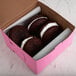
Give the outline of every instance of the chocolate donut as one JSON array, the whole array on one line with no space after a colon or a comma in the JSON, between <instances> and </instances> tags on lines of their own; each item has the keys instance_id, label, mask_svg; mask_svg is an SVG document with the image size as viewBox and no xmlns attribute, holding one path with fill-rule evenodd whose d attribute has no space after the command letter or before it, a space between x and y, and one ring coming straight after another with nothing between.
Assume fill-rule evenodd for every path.
<instances>
[{"instance_id":1,"label":"chocolate donut","mask_svg":"<svg viewBox=\"0 0 76 76\"><path fill-rule=\"evenodd\" d=\"M18 46L20 46L22 41L23 40L28 37L30 36L30 35L27 30L23 25L19 25L15 26L9 30L7 35L11 38L11 40L15 42Z\"/></svg>"},{"instance_id":2,"label":"chocolate donut","mask_svg":"<svg viewBox=\"0 0 76 76\"><path fill-rule=\"evenodd\" d=\"M31 56L33 57L42 47L42 43L41 40L36 37L29 37L27 38L22 41L21 48Z\"/></svg>"},{"instance_id":3,"label":"chocolate donut","mask_svg":"<svg viewBox=\"0 0 76 76\"><path fill-rule=\"evenodd\" d=\"M62 32L62 28L55 22L51 22L47 23L41 28L40 35L41 38L44 43L45 46L47 44L54 39L58 34Z\"/></svg>"}]
</instances>

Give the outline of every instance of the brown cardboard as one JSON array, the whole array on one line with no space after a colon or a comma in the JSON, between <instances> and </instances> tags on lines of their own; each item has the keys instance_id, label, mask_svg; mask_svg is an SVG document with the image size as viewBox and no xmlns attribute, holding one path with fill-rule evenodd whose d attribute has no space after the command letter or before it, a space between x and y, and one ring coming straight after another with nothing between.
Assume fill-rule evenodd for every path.
<instances>
[{"instance_id":1,"label":"brown cardboard","mask_svg":"<svg viewBox=\"0 0 76 76\"><path fill-rule=\"evenodd\" d=\"M40 2L38 2L38 4L42 9L42 14L46 15L46 17L47 15L49 19L52 20L56 21L59 25L61 25L64 29L68 27L73 31L75 27L70 23L57 13L55 11L48 7L44 5Z\"/></svg>"},{"instance_id":2,"label":"brown cardboard","mask_svg":"<svg viewBox=\"0 0 76 76\"><path fill-rule=\"evenodd\" d=\"M34 8L36 6L37 0L0 0L0 28L3 29L4 29L8 26L14 22L27 13L29 13L27 12L33 9L31 8Z\"/></svg>"},{"instance_id":3,"label":"brown cardboard","mask_svg":"<svg viewBox=\"0 0 76 76\"><path fill-rule=\"evenodd\" d=\"M7 28L9 25L13 23L20 18L26 14L34 8L37 6L35 5L37 5L41 6L42 10L42 14L46 15L50 18L48 19L51 19L55 21L64 28L64 29L68 27L72 30L74 29L74 25L73 27L72 24L71 24L66 20L58 14L55 12L50 8L44 5L40 2L37 3L37 0L0 0L0 28L3 29Z\"/></svg>"}]
</instances>

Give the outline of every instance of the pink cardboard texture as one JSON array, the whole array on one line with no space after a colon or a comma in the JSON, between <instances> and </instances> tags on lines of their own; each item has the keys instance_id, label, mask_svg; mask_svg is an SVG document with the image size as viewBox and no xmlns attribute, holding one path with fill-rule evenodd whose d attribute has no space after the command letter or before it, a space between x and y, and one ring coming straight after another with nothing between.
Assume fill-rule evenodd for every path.
<instances>
[{"instance_id":1,"label":"pink cardboard texture","mask_svg":"<svg viewBox=\"0 0 76 76\"><path fill-rule=\"evenodd\" d=\"M9 48L19 56L26 64L34 73L38 74L39 73L49 64L60 54L69 46L71 45L73 38L74 35L76 31L74 29L73 31L68 38L67 38L62 42L55 47L52 52L49 53L49 54L42 58L36 61L25 52L20 48L10 39L9 38L1 29L0 31L2 34L4 38L5 42Z\"/></svg>"}]
</instances>

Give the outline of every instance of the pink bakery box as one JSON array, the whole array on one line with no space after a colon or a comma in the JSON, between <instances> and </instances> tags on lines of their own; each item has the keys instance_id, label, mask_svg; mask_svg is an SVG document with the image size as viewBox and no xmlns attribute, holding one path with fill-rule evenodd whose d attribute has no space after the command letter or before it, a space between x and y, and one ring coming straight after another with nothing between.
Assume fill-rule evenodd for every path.
<instances>
[{"instance_id":1,"label":"pink bakery box","mask_svg":"<svg viewBox=\"0 0 76 76\"><path fill-rule=\"evenodd\" d=\"M69 46L71 45L75 31L75 27L61 16L50 8L45 5L42 3L36 0L27 0L27 2L26 4L26 0L21 0L17 2L15 1L17 0L11 0L13 1L9 0L3 0L3 1L1 0L0 5L1 8L3 9L0 9L1 10L0 19L1 26L0 27L1 28L0 32L1 32L6 44L7 44L7 46L21 58L32 71L36 74L40 73L45 67L49 64L59 55ZM40 10L42 14L47 16L48 18L53 20L57 22L57 23L63 27L63 29L70 28L71 32L72 31L68 37L57 45L54 49L45 56L37 60L34 59L25 52L19 47L6 35L5 30L6 30L17 24L19 24L20 19L21 21L27 20L23 18L25 17L23 16L26 16L26 13L28 17L26 18L30 18L31 15L27 14L31 11L36 13L34 14L32 14L32 16L36 14L37 14ZM35 7L36 9L34 10L33 10ZM5 9L2 8L3 6ZM39 7L37 6L40 6L40 9ZM38 12L35 11L37 10ZM38 7L37 9L36 7L37 7ZM22 20L21 19L22 17Z\"/></svg>"}]
</instances>

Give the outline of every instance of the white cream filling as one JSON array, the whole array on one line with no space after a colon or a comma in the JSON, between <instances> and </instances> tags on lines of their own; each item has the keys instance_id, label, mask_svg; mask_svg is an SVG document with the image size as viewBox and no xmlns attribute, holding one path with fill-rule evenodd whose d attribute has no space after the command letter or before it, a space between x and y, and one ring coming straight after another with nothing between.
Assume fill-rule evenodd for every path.
<instances>
[{"instance_id":1,"label":"white cream filling","mask_svg":"<svg viewBox=\"0 0 76 76\"><path fill-rule=\"evenodd\" d=\"M24 46L27 42L29 40L34 37L29 37L27 38L22 41L21 48L23 49Z\"/></svg>"},{"instance_id":2,"label":"white cream filling","mask_svg":"<svg viewBox=\"0 0 76 76\"><path fill-rule=\"evenodd\" d=\"M54 26L58 26L58 24L54 22L55 23L49 23L44 27L40 33L40 37L42 38L45 32L50 28Z\"/></svg>"},{"instance_id":3,"label":"white cream filling","mask_svg":"<svg viewBox=\"0 0 76 76\"><path fill-rule=\"evenodd\" d=\"M47 19L47 17L41 17L34 19L28 26L28 30L29 30L32 24L36 21L43 18Z\"/></svg>"}]
</instances>

